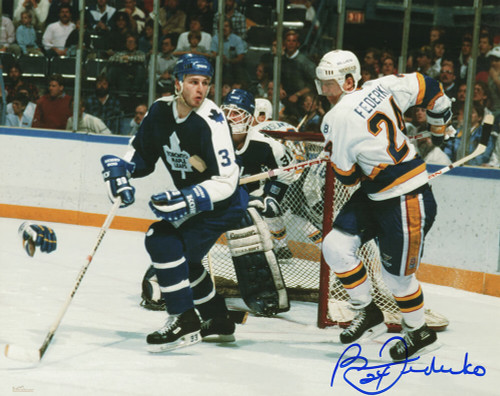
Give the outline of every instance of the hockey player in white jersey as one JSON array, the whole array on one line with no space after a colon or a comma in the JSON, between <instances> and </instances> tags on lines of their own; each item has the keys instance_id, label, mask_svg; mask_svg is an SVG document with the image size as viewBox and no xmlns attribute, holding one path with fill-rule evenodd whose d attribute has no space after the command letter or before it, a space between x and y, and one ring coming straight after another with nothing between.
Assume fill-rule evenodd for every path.
<instances>
[{"instance_id":1,"label":"hockey player in white jersey","mask_svg":"<svg viewBox=\"0 0 500 396\"><path fill-rule=\"evenodd\" d=\"M404 340L400 340L390 348L390 355L395 362L436 347L436 333L425 324L423 292L415 274L420 262L425 235L432 226L436 213L436 203L429 185L426 166L404 133L404 113L409 107L417 105L426 108L431 131L436 139L441 139L446 126L451 120L451 103L436 80L418 73L389 76L366 82L361 89L355 90L360 77L360 65L355 55L349 51L335 50L324 55L316 70L318 94L325 95L334 106L324 117L321 128L325 138L325 149L330 155L331 165L338 179L346 185L361 185L335 218L332 231L323 239L323 256L343 285L357 314L350 325L340 335L341 343L351 343L365 336L375 336L386 331L382 311L375 305L370 294L370 282L364 265L356 254L357 249L368 240L376 238L380 249L383 278L394 296L403 318Z\"/></svg>"},{"instance_id":2,"label":"hockey player in white jersey","mask_svg":"<svg viewBox=\"0 0 500 396\"><path fill-rule=\"evenodd\" d=\"M161 158L173 181L173 186L151 197L150 207L161 221L153 223L146 234L145 244L153 265L168 315L165 326L147 336L148 349L152 352L159 352L193 344L205 337L216 334L234 340L234 322L228 318L228 311L223 297L216 293L214 286L201 261L222 233L237 226L245 212L248 202L248 194L243 188L238 186L239 168L236 162L229 126L222 112L207 96L213 72L210 62L203 56L187 54L179 58L174 69L176 95L159 99L153 103L141 124L138 132L131 140L132 151L123 159L110 155L104 156L101 160L104 169L103 174L113 199L120 198L124 207L134 203L134 189L129 182L129 178L143 177L153 173L157 160Z\"/></svg>"}]
</instances>

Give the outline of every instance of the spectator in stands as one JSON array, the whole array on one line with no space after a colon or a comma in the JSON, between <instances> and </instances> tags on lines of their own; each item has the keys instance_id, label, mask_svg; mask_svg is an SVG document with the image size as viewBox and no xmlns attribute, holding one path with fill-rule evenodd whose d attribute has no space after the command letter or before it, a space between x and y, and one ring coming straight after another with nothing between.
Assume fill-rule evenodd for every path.
<instances>
[{"instance_id":1,"label":"spectator in stands","mask_svg":"<svg viewBox=\"0 0 500 396\"><path fill-rule=\"evenodd\" d=\"M33 26L36 30L43 31L45 26L45 22L47 18L50 5L50 0L19 0L17 6L14 11L13 16L13 21L15 26L18 26L21 22L21 14L25 11L29 12L32 18L32 22Z\"/></svg>"},{"instance_id":2,"label":"spectator in stands","mask_svg":"<svg viewBox=\"0 0 500 396\"><path fill-rule=\"evenodd\" d=\"M465 34L462 39L461 50L457 60L459 65L459 67L457 75L460 80L465 80L467 76L467 68L471 54L472 46L472 39L470 34Z\"/></svg>"},{"instance_id":3,"label":"spectator in stands","mask_svg":"<svg viewBox=\"0 0 500 396\"><path fill-rule=\"evenodd\" d=\"M203 31L199 16L193 16L190 21L189 30L180 34L179 39L178 37L176 52L182 48L186 48L190 46L188 38L189 33L200 33L201 37L199 45L209 50L211 46L212 35L208 33Z\"/></svg>"},{"instance_id":4,"label":"spectator in stands","mask_svg":"<svg viewBox=\"0 0 500 396\"><path fill-rule=\"evenodd\" d=\"M255 73L256 81L252 84L250 86L248 90L250 92L254 95L255 98L267 98L268 90L268 84L272 79L272 72L266 63L260 62L256 67Z\"/></svg>"},{"instance_id":5,"label":"spectator in stands","mask_svg":"<svg viewBox=\"0 0 500 396\"><path fill-rule=\"evenodd\" d=\"M479 38L478 50L479 52L476 63L476 81L480 81L487 82L489 73L490 66L490 62L487 55L493 48L493 44L492 39L490 34L481 34Z\"/></svg>"},{"instance_id":6,"label":"spectator in stands","mask_svg":"<svg viewBox=\"0 0 500 396\"><path fill-rule=\"evenodd\" d=\"M79 44L79 37L80 21L78 18L75 23L75 28L69 35L67 39L65 45L65 49L67 47L66 56L72 57L76 57L77 51ZM83 55L86 57L87 51L91 50L91 33L87 30L87 26L85 23L84 27L83 42Z\"/></svg>"},{"instance_id":7,"label":"spectator in stands","mask_svg":"<svg viewBox=\"0 0 500 396\"><path fill-rule=\"evenodd\" d=\"M19 64L15 63L7 70L7 77L5 86L7 93L7 102L11 102L22 86L29 91L29 97L30 101L35 102L38 100L39 96L38 88L33 84L25 80L22 76L22 72L21 68Z\"/></svg>"},{"instance_id":8,"label":"spectator in stands","mask_svg":"<svg viewBox=\"0 0 500 396\"><path fill-rule=\"evenodd\" d=\"M164 35L171 33L174 33L178 35L185 31L186 21L186 14L179 7L179 0L165 0L164 6L160 8L159 15L159 23L161 27L162 33Z\"/></svg>"},{"instance_id":9,"label":"spectator in stands","mask_svg":"<svg viewBox=\"0 0 500 396\"><path fill-rule=\"evenodd\" d=\"M15 51L15 47L11 47L15 42L15 28L13 23L11 19L3 15L2 16L1 22L0 45L0 52L4 52L9 51L7 52Z\"/></svg>"},{"instance_id":10,"label":"spectator in stands","mask_svg":"<svg viewBox=\"0 0 500 396\"><path fill-rule=\"evenodd\" d=\"M142 92L145 90L147 77L146 64L146 56L143 52L138 50L137 45L137 39L135 35L129 34L126 38L126 50L118 52L109 58L107 65L107 74L111 87L121 91L138 92Z\"/></svg>"},{"instance_id":11,"label":"spectator in stands","mask_svg":"<svg viewBox=\"0 0 500 396\"><path fill-rule=\"evenodd\" d=\"M88 26L91 31L99 36L103 36L107 34L111 30L112 26L113 19L116 12L116 8L109 5L107 0L97 0L95 6L91 6L88 8L86 17Z\"/></svg>"},{"instance_id":12,"label":"spectator in stands","mask_svg":"<svg viewBox=\"0 0 500 396\"><path fill-rule=\"evenodd\" d=\"M490 105L491 107L490 91L487 84L481 81L476 81L474 85L473 101L480 104L484 109L484 114L491 114Z\"/></svg>"},{"instance_id":13,"label":"spectator in stands","mask_svg":"<svg viewBox=\"0 0 500 396\"><path fill-rule=\"evenodd\" d=\"M445 55L446 49L445 43L442 39L438 39L434 41L433 41L431 45L431 48L433 56L433 73L439 73L441 69L442 65L441 63L444 55Z\"/></svg>"},{"instance_id":14,"label":"spectator in stands","mask_svg":"<svg viewBox=\"0 0 500 396\"><path fill-rule=\"evenodd\" d=\"M135 109L134 116L130 123L130 129L127 134L130 135L135 135L137 132L142 121L146 114L148 109L146 104L142 104L137 105Z\"/></svg>"},{"instance_id":15,"label":"spectator in stands","mask_svg":"<svg viewBox=\"0 0 500 396\"><path fill-rule=\"evenodd\" d=\"M50 0L50 5L48 13L46 20L46 26L50 25L50 24L58 21L60 17L60 7L66 6L70 8L71 15L74 16L79 15L79 11L78 7L79 1L77 0Z\"/></svg>"},{"instance_id":16,"label":"spectator in stands","mask_svg":"<svg viewBox=\"0 0 500 396\"><path fill-rule=\"evenodd\" d=\"M75 25L71 20L72 15L71 12L71 8L67 5L62 5L59 10L59 21L49 24L43 34L42 41L47 57L51 58L55 56L64 56L67 52L67 48L65 47L66 41L71 32L75 29Z\"/></svg>"},{"instance_id":17,"label":"spectator in stands","mask_svg":"<svg viewBox=\"0 0 500 396\"><path fill-rule=\"evenodd\" d=\"M214 13L208 0L195 0L195 6L188 8L186 12L188 23L194 18L198 19L202 27L202 31L211 34L213 30Z\"/></svg>"},{"instance_id":18,"label":"spectator in stands","mask_svg":"<svg viewBox=\"0 0 500 396\"><path fill-rule=\"evenodd\" d=\"M124 8L120 9L121 12L126 12L130 16L132 24L132 28L137 34L141 34L143 30L145 25L146 17L144 11L137 7L136 0L124 0Z\"/></svg>"},{"instance_id":19,"label":"spectator in stands","mask_svg":"<svg viewBox=\"0 0 500 396\"><path fill-rule=\"evenodd\" d=\"M31 54L42 55L42 51L38 46L36 41L37 39L36 31L32 25L32 14L26 10L21 13L21 24L17 27L16 32L16 40L20 50L19 52L23 54Z\"/></svg>"},{"instance_id":20,"label":"spectator in stands","mask_svg":"<svg viewBox=\"0 0 500 396\"><path fill-rule=\"evenodd\" d=\"M444 29L440 27L436 26L434 26L430 29L429 34L429 45L433 46L432 45L432 44L439 40L443 40L444 33Z\"/></svg>"},{"instance_id":21,"label":"spectator in stands","mask_svg":"<svg viewBox=\"0 0 500 396\"><path fill-rule=\"evenodd\" d=\"M284 55L282 58L281 79L284 88L287 93L287 99L289 103L289 110L297 115L300 113L300 110L298 102L303 95L314 90L315 71L316 65L304 54L300 52L299 34L295 30L291 30L285 33L284 42Z\"/></svg>"},{"instance_id":22,"label":"spectator in stands","mask_svg":"<svg viewBox=\"0 0 500 396\"><path fill-rule=\"evenodd\" d=\"M27 128L32 126L32 114L26 113L26 109L29 102L29 97L25 94L17 93L12 102L12 106L13 114L7 114L6 119L6 126L21 127Z\"/></svg>"},{"instance_id":23,"label":"spectator in stands","mask_svg":"<svg viewBox=\"0 0 500 396\"><path fill-rule=\"evenodd\" d=\"M320 132L320 128L323 116L324 116L325 112L322 106L320 98L317 94L309 93L305 93L301 99L301 107L303 112L301 115L302 117L298 128L300 132Z\"/></svg>"},{"instance_id":24,"label":"spectator in stands","mask_svg":"<svg viewBox=\"0 0 500 396\"><path fill-rule=\"evenodd\" d=\"M417 53L416 57L417 71L422 74L426 75L430 77L437 78L439 71L433 68L433 54L431 48L428 46L423 46Z\"/></svg>"},{"instance_id":25,"label":"spectator in stands","mask_svg":"<svg viewBox=\"0 0 500 396\"><path fill-rule=\"evenodd\" d=\"M114 95L110 95L109 82L106 75L102 74L96 79L95 88L95 95L88 96L85 102L85 108L87 112L103 120L108 127L113 133L118 134L120 129L119 126L122 115L121 104L118 98Z\"/></svg>"},{"instance_id":26,"label":"spectator in stands","mask_svg":"<svg viewBox=\"0 0 500 396\"><path fill-rule=\"evenodd\" d=\"M148 19L145 24L144 28L141 34L138 39L138 49L143 52L147 55L148 59L152 53L153 48L154 32L154 22L152 19Z\"/></svg>"},{"instance_id":27,"label":"spectator in stands","mask_svg":"<svg viewBox=\"0 0 500 396\"><path fill-rule=\"evenodd\" d=\"M455 72L453 64L446 64L441 67L440 73L438 79L443 86L444 91L447 96L451 99L456 99L458 87L456 83L456 79Z\"/></svg>"},{"instance_id":28,"label":"spectator in stands","mask_svg":"<svg viewBox=\"0 0 500 396\"><path fill-rule=\"evenodd\" d=\"M25 109L24 110L24 116L30 119L30 127L33 118L36 107L36 103L32 102L30 99L28 86L20 85L17 89L17 91L14 97L14 98L18 95L23 95L27 97L28 97L28 102ZM6 113L9 114L15 114L15 112L12 105L13 101L7 104Z\"/></svg>"},{"instance_id":29,"label":"spectator in stands","mask_svg":"<svg viewBox=\"0 0 500 396\"><path fill-rule=\"evenodd\" d=\"M99 118L95 116L85 113L85 103L83 99L80 103L79 116L77 128L76 132L90 133L101 134L111 134L111 132L103 121ZM68 118L66 126L66 130L73 130L73 118L72 116ZM70 102L70 111L73 112L73 97Z\"/></svg>"},{"instance_id":30,"label":"spectator in stands","mask_svg":"<svg viewBox=\"0 0 500 396\"><path fill-rule=\"evenodd\" d=\"M471 153L478 145L482 134L482 123L484 115L484 107L477 102L474 102L470 117L471 119L471 125L469 145L465 154ZM457 133L456 138L445 144L444 151L453 162L459 159L459 151L463 134L463 127ZM494 139L491 135L486 149L484 153L473 159L468 162L468 165L482 165L488 163L494 148Z\"/></svg>"},{"instance_id":31,"label":"spectator in stands","mask_svg":"<svg viewBox=\"0 0 500 396\"><path fill-rule=\"evenodd\" d=\"M488 87L490 92L491 100L491 110L497 121L500 116L500 46L495 46L488 54L488 58L490 62L489 74L488 79Z\"/></svg>"},{"instance_id":32,"label":"spectator in stands","mask_svg":"<svg viewBox=\"0 0 500 396\"><path fill-rule=\"evenodd\" d=\"M382 62L381 72L381 76L384 76L397 74L396 60L393 56L389 55L390 56L386 56Z\"/></svg>"},{"instance_id":33,"label":"spectator in stands","mask_svg":"<svg viewBox=\"0 0 500 396\"><path fill-rule=\"evenodd\" d=\"M198 55L202 55L208 57L210 56L210 50L200 44L201 38L201 32L196 32L190 31L188 34L188 46L182 47L178 45L177 48L173 54L178 57L187 53L197 54Z\"/></svg>"},{"instance_id":34,"label":"spectator in stands","mask_svg":"<svg viewBox=\"0 0 500 396\"><path fill-rule=\"evenodd\" d=\"M102 43L99 48L105 49L108 57L112 56L117 52L126 50L126 37L133 33L132 23L129 15L125 12L116 11L111 30L105 35L105 40L102 40Z\"/></svg>"},{"instance_id":35,"label":"spectator in stands","mask_svg":"<svg viewBox=\"0 0 500 396\"><path fill-rule=\"evenodd\" d=\"M367 65L372 65L375 70L377 76L380 72L380 61L381 53L379 49L372 47L371 47L366 50L365 55L363 59L363 63Z\"/></svg>"},{"instance_id":36,"label":"spectator in stands","mask_svg":"<svg viewBox=\"0 0 500 396\"><path fill-rule=\"evenodd\" d=\"M244 64L244 58L247 51L247 44L241 37L233 33L232 21L229 19L224 20L223 35L223 74L232 76L233 81L238 81L244 83L248 82L248 76ZM216 56L218 52L218 35L213 36L210 49L212 58Z\"/></svg>"},{"instance_id":37,"label":"spectator in stands","mask_svg":"<svg viewBox=\"0 0 500 396\"><path fill-rule=\"evenodd\" d=\"M292 9L302 9L306 10L305 17L306 27L311 26L316 16L316 11L310 0L290 0L287 8ZM314 25L316 29L319 27L319 22L317 19Z\"/></svg>"},{"instance_id":38,"label":"spectator in stands","mask_svg":"<svg viewBox=\"0 0 500 396\"><path fill-rule=\"evenodd\" d=\"M453 117L455 118L458 114L460 109L463 109L465 103L467 88L467 83L464 81L460 81L457 85L456 101L452 104ZM457 127L455 123L454 126L457 130Z\"/></svg>"},{"instance_id":39,"label":"spectator in stands","mask_svg":"<svg viewBox=\"0 0 500 396\"><path fill-rule=\"evenodd\" d=\"M230 20L231 22L233 33L238 36L245 40L247 34L246 17L240 12L236 8L236 0L225 0L225 18ZM217 12L214 17L213 21L212 36L216 35L218 31L217 21L219 20L219 13Z\"/></svg>"},{"instance_id":40,"label":"spectator in stands","mask_svg":"<svg viewBox=\"0 0 500 396\"><path fill-rule=\"evenodd\" d=\"M174 40L175 34L168 34L163 37L161 42L161 46L160 51L157 55L156 72L156 77L158 82L166 83L167 82L173 82L174 79L172 74L176 63L178 59L174 54L175 46Z\"/></svg>"},{"instance_id":41,"label":"spectator in stands","mask_svg":"<svg viewBox=\"0 0 500 396\"><path fill-rule=\"evenodd\" d=\"M293 125L297 125L299 123L298 114L296 110L290 111L290 103L287 98L287 93L284 89L282 83L280 83L279 92L279 109L278 120L287 122ZM271 102L273 98L274 86L274 82L272 79L268 84L268 98Z\"/></svg>"},{"instance_id":42,"label":"spectator in stands","mask_svg":"<svg viewBox=\"0 0 500 396\"><path fill-rule=\"evenodd\" d=\"M53 74L49 79L48 93L44 95L38 100L33 120L32 126L35 128L42 128L60 130L64 130L68 119L71 116L72 112L70 107L71 97L64 92L64 81L61 75L57 74Z\"/></svg>"},{"instance_id":43,"label":"spectator in stands","mask_svg":"<svg viewBox=\"0 0 500 396\"><path fill-rule=\"evenodd\" d=\"M378 75L375 68L373 64L363 64L361 67L361 80L357 83L360 88L366 81L373 80L379 77L378 76Z\"/></svg>"}]
</instances>

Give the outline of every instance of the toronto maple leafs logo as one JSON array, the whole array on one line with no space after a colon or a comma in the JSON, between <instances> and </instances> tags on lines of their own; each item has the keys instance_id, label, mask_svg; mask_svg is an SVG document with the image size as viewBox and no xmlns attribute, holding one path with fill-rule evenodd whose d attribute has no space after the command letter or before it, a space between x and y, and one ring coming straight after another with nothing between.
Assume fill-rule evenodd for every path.
<instances>
[{"instance_id":1,"label":"toronto maple leafs logo","mask_svg":"<svg viewBox=\"0 0 500 396\"><path fill-rule=\"evenodd\" d=\"M173 170L181 172L182 179L186 179L186 172L193 172L192 167L189 162L190 155L187 151L182 151L180 147L180 141L175 131L170 137L170 148L168 145L164 145L163 147L167 162L171 165L172 169Z\"/></svg>"},{"instance_id":2,"label":"toronto maple leafs logo","mask_svg":"<svg viewBox=\"0 0 500 396\"><path fill-rule=\"evenodd\" d=\"M209 117L211 119L215 121L216 122L221 122L221 124L224 120L224 118L221 112L216 111L218 110L212 109L210 114Z\"/></svg>"}]
</instances>

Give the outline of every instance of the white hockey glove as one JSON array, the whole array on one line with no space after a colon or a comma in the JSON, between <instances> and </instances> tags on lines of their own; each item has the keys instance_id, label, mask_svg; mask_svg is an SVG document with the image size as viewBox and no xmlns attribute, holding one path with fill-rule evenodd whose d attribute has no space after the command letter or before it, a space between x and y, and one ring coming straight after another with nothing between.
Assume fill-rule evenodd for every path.
<instances>
[{"instance_id":1,"label":"white hockey glove","mask_svg":"<svg viewBox=\"0 0 500 396\"><path fill-rule=\"evenodd\" d=\"M448 128L448 124L451 122L452 116L451 108L447 108L444 112L436 113L430 110L427 110L427 122L429 125L429 129L431 133L432 142L435 146L439 146L443 144L446 129Z\"/></svg>"},{"instance_id":2,"label":"white hockey glove","mask_svg":"<svg viewBox=\"0 0 500 396\"><path fill-rule=\"evenodd\" d=\"M263 198L250 196L249 207L253 207L257 209L260 214L264 217L268 218L272 218L277 217L283 215L279 204L277 200L270 196Z\"/></svg>"}]
</instances>

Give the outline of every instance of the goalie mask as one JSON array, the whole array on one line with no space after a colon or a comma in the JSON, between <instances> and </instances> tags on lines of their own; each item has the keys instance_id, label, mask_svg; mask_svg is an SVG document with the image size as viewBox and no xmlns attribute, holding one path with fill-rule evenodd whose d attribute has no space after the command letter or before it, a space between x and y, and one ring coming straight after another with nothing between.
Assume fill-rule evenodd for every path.
<instances>
[{"instance_id":1,"label":"goalie mask","mask_svg":"<svg viewBox=\"0 0 500 396\"><path fill-rule=\"evenodd\" d=\"M357 83L361 78L361 70L359 61L355 55L352 52L343 50L333 50L324 55L316 69L316 76L315 83L319 95L326 95L323 91L322 85L325 81L334 80L339 84L341 91L346 92L343 87L343 86L347 76L350 75L354 78L354 91L357 87Z\"/></svg>"},{"instance_id":2,"label":"goalie mask","mask_svg":"<svg viewBox=\"0 0 500 396\"><path fill-rule=\"evenodd\" d=\"M234 134L240 134L247 133L248 128L252 125L254 112L255 112L255 101L252 94L242 89L232 89L226 96L221 107L225 114L228 121L231 126L232 132Z\"/></svg>"}]
</instances>

